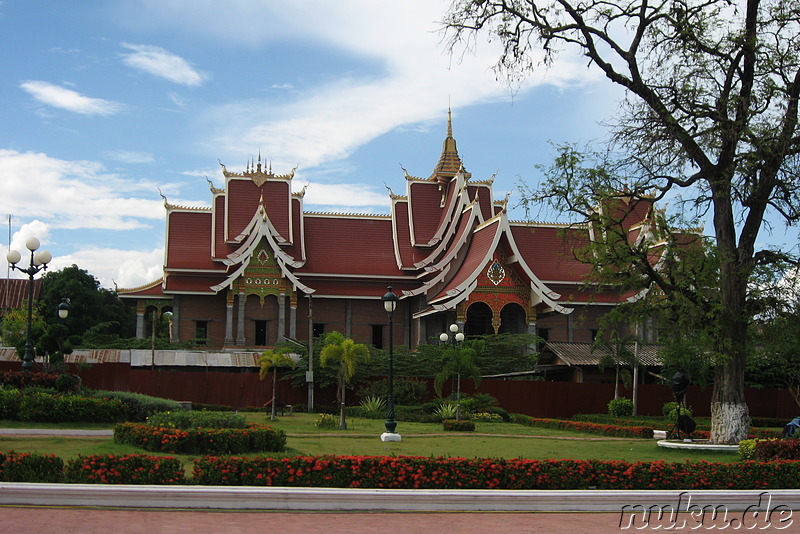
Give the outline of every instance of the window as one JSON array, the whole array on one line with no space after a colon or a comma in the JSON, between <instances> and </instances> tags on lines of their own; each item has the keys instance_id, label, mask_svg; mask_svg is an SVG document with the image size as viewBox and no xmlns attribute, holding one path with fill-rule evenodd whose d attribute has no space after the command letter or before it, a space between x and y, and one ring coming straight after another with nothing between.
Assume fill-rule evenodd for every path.
<instances>
[{"instance_id":1,"label":"window","mask_svg":"<svg viewBox=\"0 0 800 534\"><path fill-rule=\"evenodd\" d=\"M316 337L321 337L325 332L325 324L323 323L313 323L313 336Z\"/></svg>"},{"instance_id":2,"label":"window","mask_svg":"<svg viewBox=\"0 0 800 534\"><path fill-rule=\"evenodd\" d=\"M591 339L593 341L597 340L598 336L600 332L599 329L590 329Z\"/></svg>"},{"instance_id":3,"label":"window","mask_svg":"<svg viewBox=\"0 0 800 534\"><path fill-rule=\"evenodd\" d=\"M255 335L254 344L257 346L263 346L267 345L267 320L255 320Z\"/></svg>"},{"instance_id":4,"label":"window","mask_svg":"<svg viewBox=\"0 0 800 534\"><path fill-rule=\"evenodd\" d=\"M383 333L384 325L380 324L371 325L372 329L372 345L379 349L383 349Z\"/></svg>"},{"instance_id":5,"label":"window","mask_svg":"<svg viewBox=\"0 0 800 534\"><path fill-rule=\"evenodd\" d=\"M543 341L547 341L549 340L549 336L550 330L549 328L538 328L537 330L537 334Z\"/></svg>"},{"instance_id":6,"label":"window","mask_svg":"<svg viewBox=\"0 0 800 534\"><path fill-rule=\"evenodd\" d=\"M201 321L195 321L195 334L194 336L197 341L197 344L205 345L207 343L208 335L208 321L205 320Z\"/></svg>"}]
</instances>

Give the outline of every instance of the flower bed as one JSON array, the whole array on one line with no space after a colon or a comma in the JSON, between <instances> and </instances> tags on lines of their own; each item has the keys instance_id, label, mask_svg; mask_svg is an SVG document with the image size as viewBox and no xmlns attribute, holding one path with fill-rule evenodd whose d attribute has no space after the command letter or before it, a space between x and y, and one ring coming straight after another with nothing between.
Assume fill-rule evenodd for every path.
<instances>
[{"instance_id":1,"label":"flower bed","mask_svg":"<svg viewBox=\"0 0 800 534\"><path fill-rule=\"evenodd\" d=\"M652 438L654 427L650 426L623 426L577 421L542 418L536 418L525 415L517 414L512 415L512 422L529 426L555 429L577 431L619 437Z\"/></svg>"},{"instance_id":2,"label":"flower bed","mask_svg":"<svg viewBox=\"0 0 800 534\"><path fill-rule=\"evenodd\" d=\"M286 435L282 430L277 430L267 425L252 424L245 428L198 428L184 429L154 426L136 423L120 423L114 428L114 440L119 443L129 444L153 452L163 452L187 454L209 453L216 454L235 454L249 452L277 452L285 449Z\"/></svg>"},{"instance_id":3,"label":"flower bed","mask_svg":"<svg viewBox=\"0 0 800 534\"><path fill-rule=\"evenodd\" d=\"M748 461L728 464L707 462L668 463L663 461L637 462L586 460L468 459L462 458L339 456L313 456L287 458L206 456L195 460L192 477L187 481L177 459L142 455L93 455L68 461L65 468L61 460L51 455L0 453L0 481L126 484L180 484L188 482L198 485L383 488L476 489L529 489L560 490L583 489L687 489L747 489L800 488L800 461L785 460L769 462Z\"/></svg>"}]
</instances>

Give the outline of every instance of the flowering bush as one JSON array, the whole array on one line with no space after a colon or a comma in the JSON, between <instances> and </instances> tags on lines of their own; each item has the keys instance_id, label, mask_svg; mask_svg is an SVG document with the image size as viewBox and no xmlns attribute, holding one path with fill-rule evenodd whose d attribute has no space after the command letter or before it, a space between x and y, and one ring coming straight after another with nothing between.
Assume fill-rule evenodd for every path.
<instances>
[{"instance_id":1,"label":"flowering bush","mask_svg":"<svg viewBox=\"0 0 800 534\"><path fill-rule=\"evenodd\" d=\"M800 440L796 439L760 439L755 441L754 455L754 459L760 461L783 460L800 460Z\"/></svg>"},{"instance_id":2,"label":"flowering bush","mask_svg":"<svg viewBox=\"0 0 800 534\"><path fill-rule=\"evenodd\" d=\"M119 443L129 444L149 451L188 454L208 453L217 454L234 454L248 452L275 452L285 449L286 435L282 430L277 430L267 425L252 424L243 429L233 428L202 428L184 429L152 426L138 423L120 423L114 428L114 440Z\"/></svg>"},{"instance_id":3,"label":"flowering bush","mask_svg":"<svg viewBox=\"0 0 800 534\"><path fill-rule=\"evenodd\" d=\"M8 385L20 388L28 386L38 386L48 388L55 388L55 383L59 373L28 372L9 370L0 371L0 384Z\"/></svg>"},{"instance_id":4,"label":"flowering bush","mask_svg":"<svg viewBox=\"0 0 800 534\"><path fill-rule=\"evenodd\" d=\"M161 485L185 483L185 473L179 460L171 457L157 457L133 454L121 456L110 455L102 455L80 456L76 459L68 461L65 470L65 480L70 483L129 484L154 484Z\"/></svg>"},{"instance_id":5,"label":"flowering bush","mask_svg":"<svg viewBox=\"0 0 800 534\"><path fill-rule=\"evenodd\" d=\"M64 464L62 460L54 455L8 452L0 453L0 481L13 482L57 483L62 481Z\"/></svg>"},{"instance_id":6,"label":"flowering bush","mask_svg":"<svg viewBox=\"0 0 800 534\"><path fill-rule=\"evenodd\" d=\"M653 426L623 426L576 421L530 417L526 415L517 414L513 414L512 418L512 422L528 426L577 431L620 437L653 438Z\"/></svg>"},{"instance_id":7,"label":"flowering bush","mask_svg":"<svg viewBox=\"0 0 800 534\"><path fill-rule=\"evenodd\" d=\"M684 463L582 460L476 459L454 458L336 456L268 458L207 457L195 460L192 483L202 485L238 485L320 487L475 489L730 489L797 488L800 482L796 474L799 462L793 461L731 463L727 464L706 462Z\"/></svg>"},{"instance_id":8,"label":"flowering bush","mask_svg":"<svg viewBox=\"0 0 800 534\"><path fill-rule=\"evenodd\" d=\"M338 418L331 414L320 414L318 419L314 424L315 427L322 428L327 428L329 429L338 428L339 423Z\"/></svg>"},{"instance_id":9,"label":"flowering bush","mask_svg":"<svg viewBox=\"0 0 800 534\"><path fill-rule=\"evenodd\" d=\"M446 419L442 421L443 425L443 429L446 431L475 431L475 425L473 421L469 420L462 420Z\"/></svg>"},{"instance_id":10,"label":"flowering bush","mask_svg":"<svg viewBox=\"0 0 800 534\"><path fill-rule=\"evenodd\" d=\"M488 422L499 423L503 421L502 416L496 413L484 412L472 413L472 419L475 421Z\"/></svg>"}]
</instances>

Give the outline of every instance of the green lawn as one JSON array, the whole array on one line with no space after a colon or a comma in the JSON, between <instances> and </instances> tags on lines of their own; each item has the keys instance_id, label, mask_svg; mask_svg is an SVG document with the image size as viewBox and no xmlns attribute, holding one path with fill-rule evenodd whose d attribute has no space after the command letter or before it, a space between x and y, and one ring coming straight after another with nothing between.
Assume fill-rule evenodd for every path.
<instances>
[{"instance_id":1,"label":"green lawn","mask_svg":"<svg viewBox=\"0 0 800 534\"><path fill-rule=\"evenodd\" d=\"M528 458L535 459L610 459L630 461L644 461L663 460L673 462L705 460L715 462L738 462L738 454L660 449L652 439L628 439L610 438L577 432L543 429L508 423L477 423L475 433L444 433L440 424L432 424L399 422L397 431L404 437L401 442L381 442L379 438L384 429L384 421L348 417L348 430L320 429L313 425L318 416L311 414L297 414L276 419L271 423L288 434L287 451L281 455L401 455L424 456ZM0 436L0 450L14 450L20 452L54 453L66 459L80 455L142 453L146 452L131 446L116 444L109 438L19 437ZM57 428L61 425L30 424L22 425L18 422L0 421L0 427ZM247 413L248 420L261 423L270 423L269 418L262 413ZM181 459L190 472L193 456L174 455ZM92 428L112 428L114 425L92 425ZM78 425L85 428L90 425Z\"/></svg>"}]
</instances>

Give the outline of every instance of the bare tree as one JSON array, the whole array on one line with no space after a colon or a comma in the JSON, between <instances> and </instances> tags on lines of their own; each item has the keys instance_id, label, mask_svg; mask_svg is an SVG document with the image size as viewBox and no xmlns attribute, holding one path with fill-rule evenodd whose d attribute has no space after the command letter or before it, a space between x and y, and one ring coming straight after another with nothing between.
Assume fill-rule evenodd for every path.
<instances>
[{"instance_id":1,"label":"bare tree","mask_svg":"<svg viewBox=\"0 0 800 534\"><path fill-rule=\"evenodd\" d=\"M579 50L606 78L627 91L622 110L611 125L615 149L623 154L626 174L635 178L628 193L632 197L660 199L679 194L702 214L713 219L714 244L719 260L719 301L717 350L727 357L715 366L711 439L715 442L735 442L746 437L750 423L743 387L745 349L752 312L748 309L749 281L755 267L789 257L787 252L757 249L757 239L772 213L791 225L798 220L798 153L800 146L798 127L798 94L800 90L800 4L795 0L659 0L454 0L444 21L450 50L472 45L480 38L499 40L504 48L497 64L498 75L516 80L543 64L549 64L561 49Z\"/></svg>"}]
</instances>

